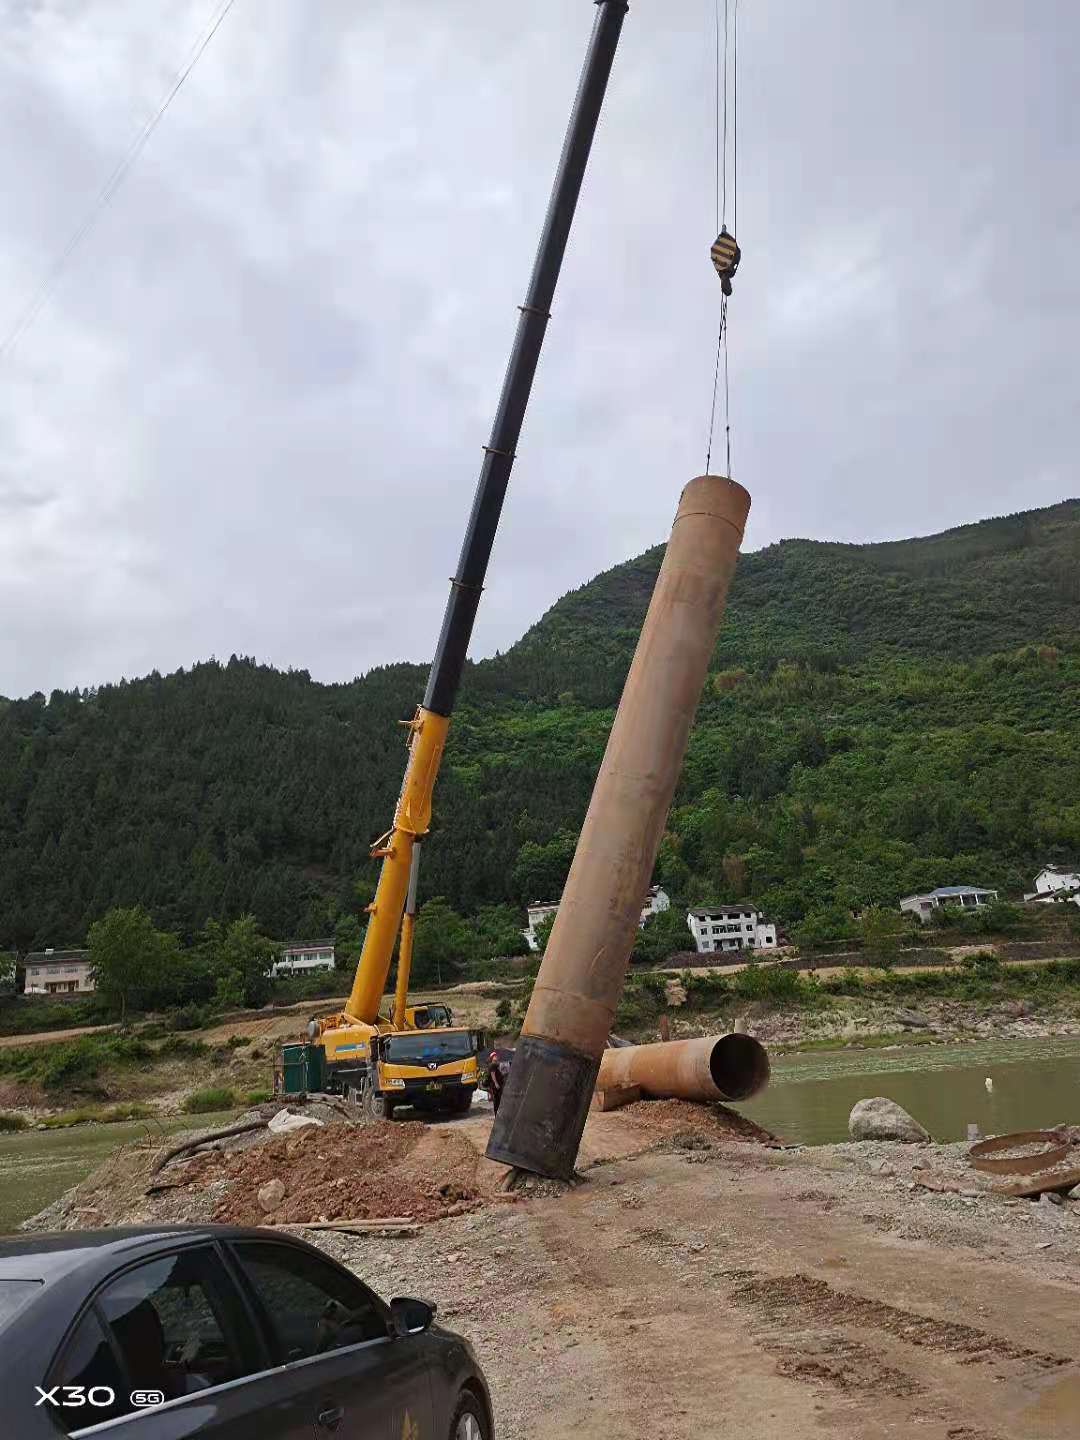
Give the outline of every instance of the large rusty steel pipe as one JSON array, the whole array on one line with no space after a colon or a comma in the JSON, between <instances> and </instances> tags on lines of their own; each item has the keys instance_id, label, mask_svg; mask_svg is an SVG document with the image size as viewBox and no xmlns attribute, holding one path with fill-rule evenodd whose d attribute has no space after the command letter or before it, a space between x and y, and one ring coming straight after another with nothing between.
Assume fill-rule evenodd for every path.
<instances>
[{"instance_id":1,"label":"large rusty steel pipe","mask_svg":"<svg viewBox=\"0 0 1080 1440\"><path fill-rule=\"evenodd\" d=\"M748 492L727 477L707 475L694 478L683 490L671 534L605 752L564 891L526 1015L511 1072L487 1148L487 1157L560 1179L571 1177L596 1077L622 987L643 904L717 634L750 503Z\"/></svg>"},{"instance_id":2,"label":"large rusty steel pipe","mask_svg":"<svg viewBox=\"0 0 1080 1440\"><path fill-rule=\"evenodd\" d=\"M760 1093L768 1083L771 1068L764 1046L750 1035L732 1033L722 1036L631 1046L606 1050L601 1059L596 1084L598 1090L627 1086L637 1086L643 1094L653 1098L675 1098L693 1101L742 1101Z\"/></svg>"}]
</instances>

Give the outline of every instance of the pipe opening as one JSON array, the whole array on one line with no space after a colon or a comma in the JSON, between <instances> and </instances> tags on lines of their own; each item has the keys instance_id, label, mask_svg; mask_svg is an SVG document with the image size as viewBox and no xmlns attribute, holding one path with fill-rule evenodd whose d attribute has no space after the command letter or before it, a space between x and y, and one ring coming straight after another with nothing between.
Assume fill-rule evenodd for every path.
<instances>
[{"instance_id":1,"label":"pipe opening","mask_svg":"<svg viewBox=\"0 0 1080 1440\"><path fill-rule=\"evenodd\" d=\"M710 1073L714 1084L725 1098L734 1101L749 1099L765 1088L770 1076L770 1066L766 1050L760 1042L748 1035L732 1033L719 1039L712 1049L709 1060Z\"/></svg>"}]
</instances>

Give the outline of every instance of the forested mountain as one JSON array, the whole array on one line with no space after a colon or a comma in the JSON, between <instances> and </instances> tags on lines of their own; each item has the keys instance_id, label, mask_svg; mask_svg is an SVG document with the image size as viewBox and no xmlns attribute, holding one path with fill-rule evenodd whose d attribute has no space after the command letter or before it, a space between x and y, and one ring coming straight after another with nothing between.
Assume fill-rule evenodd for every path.
<instances>
[{"instance_id":1,"label":"forested mountain","mask_svg":"<svg viewBox=\"0 0 1080 1440\"><path fill-rule=\"evenodd\" d=\"M789 540L741 558L656 876L687 902L752 896L786 922L829 907L886 903L919 886L968 880L1019 890L1046 859L1080 857L1080 501L979 523L921 539L863 546ZM328 931L338 914L370 899L369 842L389 826L406 753L400 726L422 694L426 670L408 664L379 668L348 684L327 685L238 658L91 690L0 702L0 948L80 943L89 923L112 905L144 902L159 925L190 935L208 919L254 911L262 928L279 937ZM469 667L436 798L436 826L423 855L422 896L443 895L465 914L488 902L550 898L561 885L663 550L658 546L564 597L505 654Z\"/></svg>"}]
</instances>

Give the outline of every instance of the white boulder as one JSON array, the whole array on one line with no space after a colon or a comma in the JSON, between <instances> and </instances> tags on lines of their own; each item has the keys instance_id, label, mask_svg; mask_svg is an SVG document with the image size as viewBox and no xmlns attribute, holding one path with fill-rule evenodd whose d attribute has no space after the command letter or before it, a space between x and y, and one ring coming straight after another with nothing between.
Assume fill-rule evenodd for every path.
<instances>
[{"instance_id":1,"label":"white boulder","mask_svg":"<svg viewBox=\"0 0 1080 1440\"><path fill-rule=\"evenodd\" d=\"M919 1143L931 1140L928 1132L905 1110L897 1103L884 1097L874 1097L859 1101L850 1112L848 1125L850 1138L855 1141L898 1141L908 1143Z\"/></svg>"}]
</instances>

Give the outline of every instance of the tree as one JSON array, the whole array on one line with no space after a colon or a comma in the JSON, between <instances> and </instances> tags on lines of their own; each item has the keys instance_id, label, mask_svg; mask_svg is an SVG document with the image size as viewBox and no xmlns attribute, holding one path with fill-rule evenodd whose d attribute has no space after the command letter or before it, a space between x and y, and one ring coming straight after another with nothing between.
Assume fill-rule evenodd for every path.
<instances>
[{"instance_id":1,"label":"tree","mask_svg":"<svg viewBox=\"0 0 1080 1440\"><path fill-rule=\"evenodd\" d=\"M354 972L362 950L364 935L358 916L352 913L346 913L338 919L334 929L334 970L350 973Z\"/></svg>"},{"instance_id":2,"label":"tree","mask_svg":"<svg viewBox=\"0 0 1080 1440\"><path fill-rule=\"evenodd\" d=\"M800 949L823 949L831 945L852 939L855 935L855 926L847 912L842 907L834 906L809 913L792 930L793 938Z\"/></svg>"},{"instance_id":3,"label":"tree","mask_svg":"<svg viewBox=\"0 0 1080 1440\"><path fill-rule=\"evenodd\" d=\"M483 906L467 924L472 933L470 939L470 956L475 960L520 956L530 953L528 944L523 932L522 916L511 904Z\"/></svg>"},{"instance_id":4,"label":"tree","mask_svg":"<svg viewBox=\"0 0 1080 1440\"><path fill-rule=\"evenodd\" d=\"M207 922L202 943L202 948L215 979L216 998L220 1004L233 1007L255 1008L263 1005L269 996L271 985L270 976L272 967L280 952L280 947L273 941L259 933L254 915L246 914L226 925L212 919Z\"/></svg>"},{"instance_id":5,"label":"tree","mask_svg":"<svg viewBox=\"0 0 1080 1440\"><path fill-rule=\"evenodd\" d=\"M634 963L647 964L659 964L674 954L691 949L691 940L683 911L672 906L649 916L635 938L631 959Z\"/></svg>"},{"instance_id":6,"label":"tree","mask_svg":"<svg viewBox=\"0 0 1080 1440\"><path fill-rule=\"evenodd\" d=\"M418 911L415 924L411 980L416 981L433 981L441 986L445 978L451 978L469 954L471 937L465 922L459 914L450 907L445 897L439 896L426 901Z\"/></svg>"},{"instance_id":7,"label":"tree","mask_svg":"<svg viewBox=\"0 0 1080 1440\"><path fill-rule=\"evenodd\" d=\"M743 858L735 854L728 854L723 857L722 864L722 870L725 882L734 900L742 899L747 893L747 867Z\"/></svg>"},{"instance_id":8,"label":"tree","mask_svg":"<svg viewBox=\"0 0 1080 1440\"><path fill-rule=\"evenodd\" d=\"M88 929L87 942L96 992L109 1004L118 1006L122 1022L126 1017L127 1005L137 999L145 1001L159 996L169 988L169 965L179 951L178 937L155 930L149 914L140 904L130 908L114 907Z\"/></svg>"},{"instance_id":9,"label":"tree","mask_svg":"<svg viewBox=\"0 0 1080 1440\"><path fill-rule=\"evenodd\" d=\"M528 840L519 849L510 877L512 890L524 905L538 901L557 900L561 894L571 863L576 845L576 836L563 830L545 845Z\"/></svg>"},{"instance_id":10,"label":"tree","mask_svg":"<svg viewBox=\"0 0 1080 1440\"><path fill-rule=\"evenodd\" d=\"M541 955L545 953L550 936L556 917L555 913L548 914L537 924L533 928L537 944L537 953Z\"/></svg>"},{"instance_id":11,"label":"tree","mask_svg":"<svg viewBox=\"0 0 1080 1440\"><path fill-rule=\"evenodd\" d=\"M884 966L891 963L899 949L902 935L908 928L904 917L877 906L868 906L858 921L858 930L864 951Z\"/></svg>"}]
</instances>

